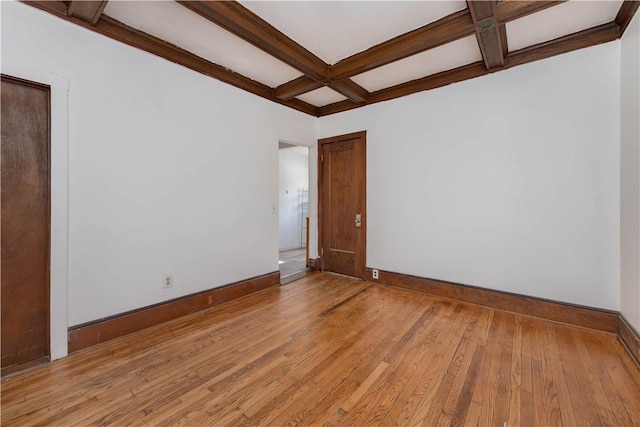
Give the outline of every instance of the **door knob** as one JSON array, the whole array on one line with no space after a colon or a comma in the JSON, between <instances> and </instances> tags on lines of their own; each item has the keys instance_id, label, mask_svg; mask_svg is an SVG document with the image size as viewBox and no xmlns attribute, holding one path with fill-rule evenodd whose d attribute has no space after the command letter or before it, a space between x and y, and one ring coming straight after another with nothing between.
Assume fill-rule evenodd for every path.
<instances>
[{"instance_id":1,"label":"door knob","mask_svg":"<svg viewBox=\"0 0 640 427\"><path fill-rule=\"evenodd\" d=\"M356 227L361 227L361 213L360 215L359 213L355 215L355 223Z\"/></svg>"}]
</instances>

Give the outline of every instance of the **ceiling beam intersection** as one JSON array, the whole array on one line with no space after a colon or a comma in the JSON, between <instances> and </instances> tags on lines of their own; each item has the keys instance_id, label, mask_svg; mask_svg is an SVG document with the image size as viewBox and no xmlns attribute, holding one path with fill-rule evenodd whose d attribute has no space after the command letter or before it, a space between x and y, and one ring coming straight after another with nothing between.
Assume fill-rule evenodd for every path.
<instances>
[{"instance_id":1,"label":"ceiling beam intersection","mask_svg":"<svg viewBox=\"0 0 640 427\"><path fill-rule=\"evenodd\" d=\"M342 60L329 67L329 78L334 79L349 78L387 64L475 34L476 28L469 9L466 8L438 20L379 44ZM496 4L495 9L495 17L499 25L514 20L562 3L566 0L507 0Z\"/></svg>"},{"instance_id":2,"label":"ceiling beam intersection","mask_svg":"<svg viewBox=\"0 0 640 427\"><path fill-rule=\"evenodd\" d=\"M507 45L506 40L506 31L504 25L499 23L495 15L495 11L496 1L467 0L468 8L475 26L476 38L487 70L492 70L504 66L504 60L507 53L505 49Z\"/></svg>"},{"instance_id":3,"label":"ceiling beam intersection","mask_svg":"<svg viewBox=\"0 0 640 427\"><path fill-rule=\"evenodd\" d=\"M322 60L313 54L236 1L201 1L177 0L178 3L228 31L310 77L315 80L321 81L326 78L327 66Z\"/></svg>"},{"instance_id":4,"label":"ceiling beam intersection","mask_svg":"<svg viewBox=\"0 0 640 427\"><path fill-rule=\"evenodd\" d=\"M311 79L340 93L354 102L359 103L365 102L369 95L366 90L354 82L343 79L330 79L328 75L329 65L321 59L236 1L206 1L178 0L178 3L253 45L301 72ZM300 90L308 88L318 88L318 84L313 84L307 79L297 78L276 89L278 99L291 99L290 94L294 93L301 94Z\"/></svg>"},{"instance_id":5,"label":"ceiling beam intersection","mask_svg":"<svg viewBox=\"0 0 640 427\"><path fill-rule=\"evenodd\" d=\"M616 40L620 37L620 28L616 22L612 22L591 28L541 43L509 53L505 59L504 69L532 62L576 50ZM411 94L436 88L490 74L483 61L481 61L404 83L391 87L372 92L367 105L397 98ZM360 106L347 100L319 107L319 117L358 108Z\"/></svg>"},{"instance_id":6,"label":"ceiling beam intersection","mask_svg":"<svg viewBox=\"0 0 640 427\"><path fill-rule=\"evenodd\" d=\"M178 47L102 14L107 1L100 1L89 10L75 1L21 0L25 3L93 31L164 58L168 60L275 102L315 116L322 116L352 109L365 105L388 100L484 75L488 73L611 41L620 38L640 6L640 1L624 1L614 21L508 53L504 23L550 7L564 1L506 0L492 5L492 17L496 20L487 26L496 25L504 63L502 67L489 68L483 53L483 61L435 74L370 93L348 78L359 73L359 69L364 63L361 55L375 51L381 56L374 56L372 69L388 59L388 49L401 39L415 42L424 31L440 33L443 26L453 25L454 33L458 31L457 39L461 38L459 32L463 30L471 35L483 30L487 18L472 17L471 9L480 1L468 0L470 7L426 26L397 37L346 59L330 67L320 60L325 67L324 78L318 80L306 75L273 89ZM324 86L328 86L343 93L349 93L349 99L318 108L294 97ZM409 43L408 50L413 52L417 49L416 45ZM407 49L392 55L407 55ZM444 43L435 39L426 43Z\"/></svg>"},{"instance_id":7,"label":"ceiling beam intersection","mask_svg":"<svg viewBox=\"0 0 640 427\"><path fill-rule=\"evenodd\" d=\"M85 1L75 0L73 1L66 2L67 8L66 12L68 16L80 19L92 25L96 25L109 0L101 1Z\"/></svg>"}]
</instances>

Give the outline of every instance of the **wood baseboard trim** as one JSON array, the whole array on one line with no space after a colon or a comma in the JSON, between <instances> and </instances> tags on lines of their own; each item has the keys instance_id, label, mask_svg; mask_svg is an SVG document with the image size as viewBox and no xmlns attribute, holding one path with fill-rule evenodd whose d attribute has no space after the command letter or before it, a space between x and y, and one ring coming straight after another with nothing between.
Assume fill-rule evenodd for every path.
<instances>
[{"instance_id":1,"label":"wood baseboard trim","mask_svg":"<svg viewBox=\"0 0 640 427\"><path fill-rule=\"evenodd\" d=\"M311 257L308 261L308 268L313 271L320 271L321 261L321 259L319 258L311 259Z\"/></svg>"},{"instance_id":2,"label":"wood baseboard trim","mask_svg":"<svg viewBox=\"0 0 640 427\"><path fill-rule=\"evenodd\" d=\"M153 326L235 299L263 290L270 287L280 285L280 272L275 272L248 279L175 299L95 321L71 327L68 332L68 352L72 353L91 346L134 332Z\"/></svg>"},{"instance_id":3,"label":"wood baseboard trim","mask_svg":"<svg viewBox=\"0 0 640 427\"><path fill-rule=\"evenodd\" d=\"M482 288L478 287L379 270L379 279L374 280L372 276L372 269L367 268L367 280L373 282L426 293L436 296L467 302L496 309L586 328L617 334L619 330L619 316L618 312L577 305Z\"/></svg>"},{"instance_id":4,"label":"wood baseboard trim","mask_svg":"<svg viewBox=\"0 0 640 427\"><path fill-rule=\"evenodd\" d=\"M3 368L0 371L1 380L5 381L15 376L23 374L27 372L38 368L42 366L50 363L50 356L44 356L34 360L21 364Z\"/></svg>"},{"instance_id":5,"label":"wood baseboard trim","mask_svg":"<svg viewBox=\"0 0 640 427\"><path fill-rule=\"evenodd\" d=\"M618 329L617 333L619 339L639 368L640 368L640 334L633 328L621 313L619 317Z\"/></svg>"}]
</instances>

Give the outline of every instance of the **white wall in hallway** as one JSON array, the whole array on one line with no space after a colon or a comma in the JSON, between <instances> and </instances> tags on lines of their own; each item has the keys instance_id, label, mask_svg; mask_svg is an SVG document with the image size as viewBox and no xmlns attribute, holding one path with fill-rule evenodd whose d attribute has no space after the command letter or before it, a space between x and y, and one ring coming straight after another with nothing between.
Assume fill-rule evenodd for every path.
<instances>
[{"instance_id":1,"label":"white wall in hallway","mask_svg":"<svg viewBox=\"0 0 640 427\"><path fill-rule=\"evenodd\" d=\"M301 247L306 237L303 233L302 227L304 222L301 212L305 203L305 210L308 214L309 166L309 147L304 147L279 149L279 250L284 250ZM300 190L308 191L303 199Z\"/></svg>"}]
</instances>

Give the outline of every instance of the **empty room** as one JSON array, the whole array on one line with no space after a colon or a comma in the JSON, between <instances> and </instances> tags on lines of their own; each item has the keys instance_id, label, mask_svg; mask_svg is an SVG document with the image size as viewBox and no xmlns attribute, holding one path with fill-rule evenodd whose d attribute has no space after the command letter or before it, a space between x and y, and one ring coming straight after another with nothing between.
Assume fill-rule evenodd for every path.
<instances>
[{"instance_id":1,"label":"empty room","mask_svg":"<svg viewBox=\"0 0 640 427\"><path fill-rule=\"evenodd\" d=\"M0 424L4 426L175 425L317 425L640 426L640 1L243 1L0 1L2 247Z\"/></svg>"}]
</instances>

